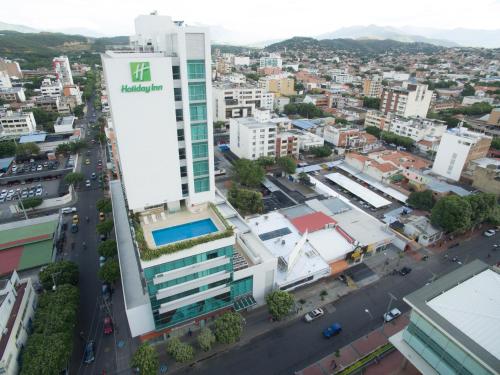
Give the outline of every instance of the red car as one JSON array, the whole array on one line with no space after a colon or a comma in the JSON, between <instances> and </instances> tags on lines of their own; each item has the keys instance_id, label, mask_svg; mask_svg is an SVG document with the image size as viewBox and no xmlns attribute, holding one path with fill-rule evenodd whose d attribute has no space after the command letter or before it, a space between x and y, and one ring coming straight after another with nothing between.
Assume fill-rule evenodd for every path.
<instances>
[{"instance_id":1,"label":"red car","mask_svg":"<svg viewBox=\"0 0 500 375\"><path fill-rule=\"evenodd\" d=\"M104 319L104 334L107 335L112 333L113 331L113 323L111 317L107 316Z\"/></svg>"}]
</instances>

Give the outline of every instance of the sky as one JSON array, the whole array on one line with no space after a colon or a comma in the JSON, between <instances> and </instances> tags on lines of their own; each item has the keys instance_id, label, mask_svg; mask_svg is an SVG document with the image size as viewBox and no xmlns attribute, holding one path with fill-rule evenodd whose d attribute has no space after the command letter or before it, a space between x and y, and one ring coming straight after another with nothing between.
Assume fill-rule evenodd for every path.
<instances>
[{"instance_id":1,"label":"sky","mask_svg":"<svg viewBox=\"0 0 500 375\"><path fill-rule=\"evenodd\" d=\"M458 27L480 29L491 29L500 28L500 0L420 0L416 1L400 0L255 0L248 1L227 0L22 0L22 12L17 1L3 1L0 21L15 24L19 24L44 30L60 30L72 28L82 28L89 29L104 35L133 35L133 19L140 14L147 14L156 10L159 14L172 16L174 20L182 20L191 25L200 24L213 26L214 36L229 35L233 40L226 41L251 42L300 36L314 36L348 26L375 24L381 26L390 26L403 27L407 25L445 29Z\"/></svg>"}]
</instances>

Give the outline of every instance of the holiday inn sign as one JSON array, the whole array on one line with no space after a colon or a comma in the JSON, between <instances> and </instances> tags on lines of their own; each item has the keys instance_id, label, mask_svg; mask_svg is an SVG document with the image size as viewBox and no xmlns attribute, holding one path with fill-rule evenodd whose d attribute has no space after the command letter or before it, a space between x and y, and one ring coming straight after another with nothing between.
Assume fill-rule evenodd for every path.
<instances>
[{"instance_id":1,"label":"holiday inn sign","mask_svg":"<svg viewBox=\"0 0 500 375\"><path fill-rule=\"evenodd\" d=\"M130 68L131 78L132 82L151 82L151 68L149 62L130 62ZM126 93L141 92L148 93L152 91L163 91L163 85L156 85L152 83L144 85L141 83L138 84L129 85L127 84L122 84L121 89L121 93Z\"/></svg>"}]
</instances>

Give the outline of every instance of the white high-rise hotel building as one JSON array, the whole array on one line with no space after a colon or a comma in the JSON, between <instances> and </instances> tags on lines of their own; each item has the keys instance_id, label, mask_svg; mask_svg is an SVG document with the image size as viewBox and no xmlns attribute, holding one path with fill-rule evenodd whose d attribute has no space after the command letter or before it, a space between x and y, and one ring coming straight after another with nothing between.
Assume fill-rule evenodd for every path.
<instances>
[{"instance_id":1,"label":"white high-rise hotel building","mask_svg":"<svg viewBox=\"0 0 500 375\"><path fill-rule=\"evenodd\" d=\"M166 16L147 15L137 17L135 21L136 35L130 38L134 51L109 51L102 55L103 66L111 108L112 119L116 133L122 176L129 208L137 212L156 206L165 206L170 213L178 210L184 205L189 207L214 200L214 187L212 115L211 96L210 43L204 28L185 26Z\"/></svg>"}]
</instances>

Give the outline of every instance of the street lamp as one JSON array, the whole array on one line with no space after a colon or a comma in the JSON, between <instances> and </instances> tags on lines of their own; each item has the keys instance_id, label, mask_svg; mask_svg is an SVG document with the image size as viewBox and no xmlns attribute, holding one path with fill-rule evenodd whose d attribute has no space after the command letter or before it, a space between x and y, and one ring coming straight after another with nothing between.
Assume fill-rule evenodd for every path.
<instances>
[{"instance_id":1,"label":"street lamp","mask_svg":"<svg viewBox=\"0 0 500 375\"><path fill-rule=\"evenodd\" d=\"M371 313L368 309L363 310L370 316L371 320L373 320L374 319L372 314Z\"/></svg>"},{"instance_id":2,"label":"street lamp","mask_svg":"<svg viewBox=\"0 0 500 375\"><path fill-rule=\"evenodd\" d=\"M55 276L61 274L62 271L57 272L53 273L51 275L53 281L53 285L52 290L55 291L57 287L55 279Z\"/></svg>"}]
</instances>

